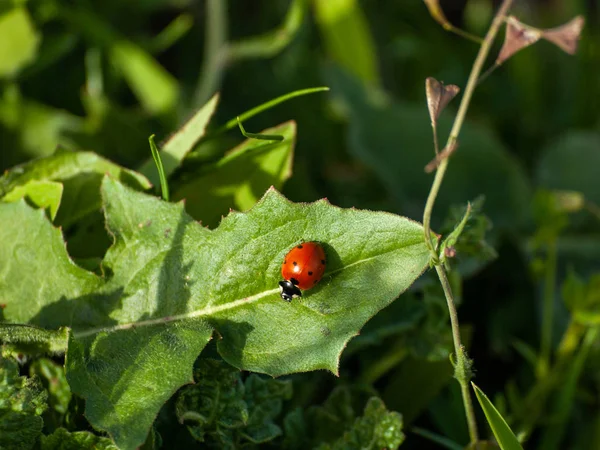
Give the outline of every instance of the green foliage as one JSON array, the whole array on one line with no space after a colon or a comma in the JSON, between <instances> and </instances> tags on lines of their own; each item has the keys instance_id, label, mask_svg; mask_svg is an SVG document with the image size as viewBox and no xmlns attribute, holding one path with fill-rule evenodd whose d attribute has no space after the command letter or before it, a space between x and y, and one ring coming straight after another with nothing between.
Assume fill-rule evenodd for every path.
<instances>
[{"instance_id":1,"label":"green foliage","mask_svg":"<svg viewBox=\"0 0 600 450\"><path fill-rule=\"evenodd\" d=\"M17 363L9 358L0 357L0 449L28 450L33 447L42 430L43 422L41 415L47 407L46 400L47 394L37 379L20 377Z\"/></svg>"},{"instance_id":2,"label":"green foliage","mask_svg":"<svg viewBox=\"0 0 600 450\"><path fill-rule=\"evenodd\" d=\"M25 7L16 7L3 12L0 16L0 52L0 76L6 78L12 78L25 66L33 61L37 53L40 37L37 32L29 14Z\"/></svg>"},{"instance_id":3,"label":"green foliage","mask_svg":"<svg viewBox=\"0 0 600 450\"><path fill-rule=\"evenodd\" d=\"M348 133L350 149L354 156L375 171L389 194L401 210L417 217L421 215L431 184L431 177L422 170L433 156L431 129L425 102L417 103L382 101L363 87L354 79L339 69L331 68L327 73L333 93L338 96L348 108L350 123ZM521 226L527 218L531 187L520 164L507 151L498 139L486 128L466 122L461 133L458 148L450 158L460 170L448 172L436 203L436 210L444 212L459 200L464 201L484 195L491 220L497 227L510 228ZM438 122L438 131L441 137L450 129L451 121L447 114L442 114ZM497 189L500 183L504 189Z\"/></svg>"},{"instance_id":4,"label":"green foliage","mask_svg":"<svg viewBox=\"0 0 600 450\"><path fill-rule=\"evenodd\" d=\"M173 196L175 200L185 199L188 213L209 227L215 227L232 206L243 212L252 207L270 186L280 187L291 174L293 151L296 135L296 123L290 122L261 132L261 134L280 135L285 139L279 142L269 142L253 139L248 139L215 163L206 167L191 180L182 184L175 192Z\"/></svg>"},{"instance_id":5,"label":"green foliage","mask_svg":"<svg viewBox=\"0 0 600 450\"><path fill-rule=\"evenodd\" d=\"M6 194L1 200L5 202L13 202L21 198L25 198L35 206L42 209L48 208L51 220L54 220L56 216L61 200L63 189L63 184L52 181L46 181L30 180L23 185L19 185Z\"/></svg>"},{"instance_id":6,"label":"green foliage","mask_svg":"<svg viewBox=\"0 0 600 450\"><path fill-rule=\"evenodd\" d=\"M40 450L117 450L120 448L113 444L111 440L107 438L97 436L87 431L74 432L70 432L62 428L58 428L54 433L48 436L42 436Z\"/></svg>"},{"instance_id":7,"label":"green foliage","mask_svg":"<svg viewBox=\"0 0 600 450\"><path fill-rule=\"evenodd\" d=\"M48 429L52 426L56 427L63 422L63 418L67 412L72 396L65 374L64 367L47 358L42 358L33 362L30 367L30 376L39 379L48 393L48 409L44 415L45 428Z\"/></svg>"},{"instance_id":8,"label":"green foliage","mask_svg":"<svg viewBox=\"0 0 600 450\"><path fill-rule=\"evenodd\" d=\"M490 426L499 445L502 450L522 450L522 447L514 434L502 416L488 398L476 385L472 384L479 403L485 414L487 421Z\"/></svg>"},{"instance_id":9,"label":"green foliage","mask_svg":"<svg viewBox=\"0 0 600 450\"><path fill-rule=\"evenodd\" d=\"M383 448L396 449L403 441L405 436L402 431L402 416L397 413L388 411L383 403L379 398L372 396L373 392L361 391L345 387L340 387L334 390L322 406L314 406L307 409L304 413L300 410L293 411L285 418L286 439L284 448L291 449L316 448L323 450L332 449L350 449L361 448L373 450ZM356 409L361 410L365 404L363 415L359 416Z\"/></svg>"},{"instance_id":10,"label":"green foliage","mask_svg":"<svg viewBox=\"0 0 600 450\"><path fill-rule=\"evenodd\" d=\"M71 2L65 0L7 0L0 5L0 448L428 448L423 437L450 448L475 448L468 440L459 388L452 382L452 348L446 297L432 271L419 278L429 259L421 225L382 210L419 220L434 176L421 170L435 156L422 82L428 77L459 86L464 94L451 101L439 120L438 133L442 143L464 95L466 76L478 47L457 37L483 35L493 13L492 2L473 0L444 12L438 2L361 2L357 0ZM431 218L449 274L464 341L481 384L495 387L494 404L527 449L600 448L598 397L598 24L589 19L581 39L571 32L562 43L581 50L575 58L538 44L507 61L477 86ZM328 269L323 281L300 299L285 305L277 295L283 254L305 238L327 246ZM532 26L556 26L572 16L594 11L588 1L509 11ZM252 131L263 130L284 138L282 142L241 141L236 118ZM149 136L157 135L164 175L161 180L146 144ZM181 203L175 205L146 194L159 195L159 182ZM276 375L315 370L278 381L240 369ZM478 449L499 448L482 432ZM298 98L332 84L332 94ZM412 435L403 443L402 421Z\"/></svg>"},{"instance_id":11,"label":"green foliage","mask_svg":"<svg viewBox=\"0 0 600 450\"><path fill-rule=\"evenodd\" d=\"M356 419L350 430L346 431L343 436L331 444L322 444L316 448L322 450L349 450L358 448L365 449L377 449L386 448L391 450L397 449L404 440L405 436L402 432L402 416L396 412L388 412L381 400L373 396L368 402L365 408L363 416Z\"/></svg>"},{"instance_id":12,"label":"green foliage","mask_svg":"<svg viewBox=\"0 0 600 450\"><path fill-rule=\"evenodd\" d=\"M583 325L592 326L600 324L600 274L596 274L592 275L586 284L575 272L570 270L562 287L562 295L565 300L565 304L573 316L573 320Z\"/></svg>"},{"instance_id":13,"label":"green foliage","mask_svg":"<svg viewBox=\"0 0 600 450\"><path fill-rule=\"evenodd\" d=\"M186 155L191 151L194 146L204 135L209 122L216 108L219 99L218 95L216 95L196 112L192 118L165 143L160 154L165 178L169 177L181 164ZM155 185L163 181L160 175L160 170L157 169L154 156L140 167L140 172L148 177L149 180Z\"/></svg>"},{"instance_id":14,"label":"green foliage","mask_svg":"<svg viewBox=\"0 0 600 450\"><path fill-rule=\"evenodd\" d=\"M457 269L466 278L498 256L494 248L488 241L490 230L492 226L489 218L482 212L484 204L483 196L469 204L469 210L462 206L451 206L447 216L440 227L440 231L445 238L440 249L440 254L444 256L443 249L452 245L456 251Z\"/></svg>"},{"instance_id":15,"label":"green foliage","mask_svg":"<svg viewBox=\"0 0 600 450\"><path fill-rule=\"evenodd\" d=\"M219 361L202 359L194 373L195 385L184 388L179 394L176 407L177 416L181 423L185 423L192 436L210 448L232 449L269 442L281 435L282 431L274 422L281 413L283 401L290 398L292 391L291 382L265 379L256 375L251 375L243 382L240 371Z\"/></svg>"},{"instance_id":16,"label":"green foliage","mask_svg":"<svg viewBox=\"0 0 600 450\"><path fill-rule=\"evenodd\" d=\"M41 214L23 203L5 204L0 212L19 219L19 233L13 229L2 230L13 235L0 263L6 281L17 274L30 280L25 287L11 283L14 290L4 311L7 319L34 323L48 327L68 325L74 329L67 352L67 377L73 391L87 400L86 417L98 428L109 431L119 446L131 448L142 443L159 408L180 386L191 381L191 365L216 328L220 334L219 351L228 362L238 367L274 375L323 368L336 372L341 349L370 316L389 303L421 273L428 259L420 225L394 215L338 209L322 201L309 205L294 205L272 190L247 214L230 214L213 233L201 227L183 212L181 205L168 204L129 189L106 177L102 189L108 228L116 240L103 262L103 270L112 276L105 282L71 264L58 233ZM302 239L325 242L329 253L329 267L323 284L301 302L286 304L278 298L279 265L286 251ZM45 233L44 245L33 250L27 245L27 225ZM55 262L50 272L35 255L50 254ZM327 300L341 285L349 293L333 302ZM377 285L370 284L375 272L379 281ZM391 234L398 237L392 241L382 238Z\"/></svg>"},{"instance_id":17,"label":"green foliage","mask_svg":"<svg viewBox=\"0 0 600 450\"><path fill-rule=\"evenodd\" d=\"M31 181L57 181L62 183L64 188L61 202L61 206L56 219L57 223L67 226L75 222L85 215L100 208L101 204L99 189L102 177L107 174L137 189L146 189L150 187L148 180L143 176L135 172L119 166L91 152L72 152L59 150L54 155L36 160L13 168L0 177L0 196L6 195L18 187L24 186Z\"/></svg>"}]
</instances>

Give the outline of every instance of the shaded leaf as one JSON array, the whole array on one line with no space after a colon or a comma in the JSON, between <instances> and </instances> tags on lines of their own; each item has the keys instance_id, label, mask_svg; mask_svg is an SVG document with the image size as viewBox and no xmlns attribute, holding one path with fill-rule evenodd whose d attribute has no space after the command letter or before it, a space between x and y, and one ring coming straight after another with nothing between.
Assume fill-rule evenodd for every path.
<instances>
[{"instance_id":1,"label":"shaded leaf","mask_svg":"<svg viewBox=\"0 0 600 450\"><path fill-rule=\"evenodd\" d=\"M8 202L12 202L24 197L39 208L44 209L48 208L51 220L55 219L61 200L63 190L63 186L60 182L31 180L22 185L19 185L2 197L1 201Z\"/></svg>"},{"instance_id":2,"label":"shaded leaf","mask_svg":"<svg viewBox=\"0 0 600 450\"><path fill-rule=\"evenodd\" d=\"M25 66L33 61L36 55L40 39L29 14L25 7L17 7L7 11L0 15L0 76L10 78L12 77Z\"/></svg>"},{"instance_id":3,"label":"shaded leaf","mask_svg":"<svg viewBox=\"0 0 600 450\"><path fill-rule=\"evenodd\" d=\"M101 437L87 431L70 432L63 428L59 428L52 434L48 436L42 436L40 450L120 450L109 438Z\"/></svg>"},{"instance_id":4,"label":"shaded leaf","mask_svg":"<svg viewBox=\"0 0 600 450\"><path fill-rule=\"evenodd\" d=\"M587 283L582 280L573 270L570 270L562 286L561 292L567 307L571 313L575 321L588 326L595 326L600 324L600 274L596 274L592 275Z\"/></svg>"},{"instance_id":5,"label":"shaded leaf","mask_svg":"<svg viewBox=\"0 0 600 450\"><path fill-rule=\"evenodd\" d=\"M534 28L522 23L515 16L509 16L506 20L506 31L504 43L496 60L495 64L499 65L520 50L533 44L539 40L542 35L542 30Z\"/></svg>"},{"instance_id":6,"label":"shaded leaf","mask_svg":"<svg viewBox=\"0 0 600 450\"><path fill-rule=\"evenodd\" d=\"M147 179L141 174L119 166L91 152L79 152L59 151L51 156L31 161L13 168L0 177L0 195L4 195L18 187L25 185L32 180L41 181L57 181L62 183L64 188L61 203L61 207L56 218L56 222L65 226L70 225L85 215L100 208L101 203L100 192L100 185L103 175L108 174L137 189L147 189L151 186Z\"/></svg>"},{"instance_id":7,"label":"shaded leaf","mask_svg":"<svg viewBox=\"0 0 600 450\"><path fill-rule=\"evenodd\" d=\"M168 140L162 147L160 155L165 172L167 177L173 173L181 164L184 158L204 135L207 127L219 101L219 95L216 94L201 108L177 131ZM158 185L159 181L159 176L154 161L149 157L139 170L139 172L145 175L154 185Z\"/></svg>"},{"instance_id":8,"label":"shaded leaf","mask_svg":"<svg viewBox=\"0 0 600 450\"><path fill-rule=\"evenodd\" d=\"M68 409L69 404L72 395L65 374L64 367L47 358L41 358L34 361L30 367L30 376L39 378L48 393L48 412L55 411L60 418L66 414Z\"/></svg>"},{"instance_id":9,"label":"shaded leaf","mask_svg":"<svg viewBox=\"0 0 600 450\"><path fill-rule=\"evenodd\" d=\"M543 151L536 170L537 182L543 187L550 189L568 191L578 191L588 200L600 205L600 178L597 174L597 167L600 167L600 133L585 131L572 131L564 134L549 144Z\"/></svg>"},{"instance_id":10,"label":"shaded leaf","mask_svg":"<svg viewBox=\"0 0 600 450\"><path fill-rule=\"evenodd\" d=\"M7 321L24 324L29 323L49 328L57 328L67 323L75 303L70 302L71 308L61 310L64 316L49 314L43 317L39 315L40 308L65 304L65 299L76 299L87 294L100 286L102 282L100 278L76 266L69 258L60 231L52 226L45 216L44 211L32 209L23 200L13 203L0 203L0 242L4 242L0 249L0 302L6 305L2 312ZM65 338L66 330L56 336L41 330L28 327L3 324L3 332L17 343L32 344L49 349L59 349ZM30 237L35 236L35 241Z\"/></svg>"},{"instance_id":11,"label":"shaded leaf","mask_svg":"<svg viewBox=\"0 0 600 450\"><path fill-rule=\"evenodd\" d=\"M183 389L178 397L176 409L180 422L185 423L193 437L197 440L215 448L232 449L249 442L257 444L271 441L281 434L281 429L273 422L281 412L282 402L291 396L291 382L265 379L253 374L243 381L239 370L215 360L202 360L194 376L196 384Z\"/></svg>"},{"instance_id":12,"label":"shaded leaf","mask_svg":"<svg viewBox=\"0 0 600 450\"><path fill-rule=\"evenodd\" d=\"M570 21L563 25L555 28L542 30L542 37L547 40L553 43L567 53L572 55L576 53L578 44L585 21L584 16L577 16Z\"/></svg>"},{"instance_id":13,"label":"shaded leaf","mask_svg":"<svg viewBox=\"0 0 600 450\"><path fill-rule=\"evenodd\" d=\"M464 276L469 276L482 267L497 257L497 252L487 240L492 224L488 217L482 212L484 208L484 199L481 195L470 204L470 210L467 221L464 226L460 231L460 237L456 240L452 239L453 243L447 242L445 247L453 247L456 252L455 261L458 265L459 272ZM466 211L464 206L452 206L440 229L442 235L446 235L448 240L451 234L458 229L456 225L466 217Z\"/></svg>"},{"instance_id":14,"label":"shaded leaf","mask_svg":"<svg viewBox=\"0 0 600 450\"><path fill-rule=\"evenodd\" d=\"M338 440L331 444L321 444L316 448L320 450L353 450L358 448L375 450L384 448L392 450L396 450L404 440L405 436L402 430L402 417L399 413L388 411L382 401L378 397L373 397L367 403L362 417L357 418L351 428L347 431Z\"/></svg>"},{"instance_id":15,"label":"shaded leaf","mask_svg":"<svg viewBox=\"0 0 600 450\"><path fill-rule=\"evenodd\" d=\"M475 384L471 383L475 391L476 396L496 439L499 445L502 450L523 450L516 437L504 419L488 398Z\"/></svg>"},{"instance_id":16,"label":"shaded leaf","mask_svg":"<svg viewBox=\"0 0 600 450\"><path fill-rule=\"evenodd\" d=\"M252 207L270 186L280 187L291 175L294 148L296 137L296 126L294 122L289 122L263 131L260 134L275 134L284 136L284 141L271 143L252 139L248 139L232 150L218 162L204 167L196 177L178 188L173 195L174 200L185 199L187 212L204 224L212 227L216 226L221 218L231 208L244 211Z\"/></svg>"},{"instance_id":17,"label":"shaded leaf","mask_svg":"<svg viewBox=\"0 0 600 450\"><path fill-rule=\"evenodd\" d=\"M23 450L32 449L42 429L43 422L40 416L46 408L46 393L39 382L33 378L20 377L17 363L12 359L0 357L0 449Z\"/></svg>"}]
</instances>

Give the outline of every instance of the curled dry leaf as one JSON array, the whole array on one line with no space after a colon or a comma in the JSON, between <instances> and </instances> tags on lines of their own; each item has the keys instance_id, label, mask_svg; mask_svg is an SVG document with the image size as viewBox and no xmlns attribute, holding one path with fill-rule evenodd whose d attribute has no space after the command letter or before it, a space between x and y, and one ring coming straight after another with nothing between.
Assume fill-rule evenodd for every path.
<instances>
[{"instance_id":1,"label":"curled dry leaf","mask_svg":"<svg viewBox=\"0 0 600 450\"><path fill-rule=\"evenodd\" d=\"M572 55L576 53L578 44L585 20L583 16L576 16L574 19L558 27L542 31L542 37L547 40L553 43L567 53Z\"/></svg>"},{"instance_id":2,"label":"curled dry leaf","mask_svg":"<svg viewBox=\"0 0 600 450\"><path fill-rule=\"evenodd\" d=\"M446 86L431 76L426 79L426 88L427 104L432 123L434 126L441 113L452 99L457 95L460 89L457 85L450 85Z\"/></svg>"},{"instance_id":3,"label":"curled dry leaf","mask_svg":"<svg viewBox=\"0 0 600 450\"><path fill-rule=\"evenodd\" d=\"M506 31L505 40L495 63L499 65L520 50L537 42L543 34L542 30L534 28L522 23L515 16L508 16L506 23Z\"/></svg>"},{"instance_id":4,"label":"curled dry leaf","mask_svg":"<svg viewBox=\"0 0 600 450\"><path fill-rule=\"evenodd\" d=\"M425 167L425 172L430 173L434 171L444 159L447 159L450 155L454 153L458 147L458 141L454 141L446 146L440 153L436 155L434 159L429 162Z\"/></svg>"}]
</instances>

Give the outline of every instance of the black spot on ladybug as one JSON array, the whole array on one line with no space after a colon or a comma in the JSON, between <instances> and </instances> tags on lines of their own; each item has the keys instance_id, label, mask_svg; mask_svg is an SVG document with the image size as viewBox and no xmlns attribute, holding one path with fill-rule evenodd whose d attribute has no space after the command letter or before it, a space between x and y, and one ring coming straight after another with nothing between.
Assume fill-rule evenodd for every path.
<instances>
[{"instance_id":1,"label":"black spot on ladybug","mask_svg":"<svg viewBox=\"0 0 600 450\"><path fill-rule=\"evenodd\" d=\"M284 264L287 264L287 260L284 260Z\"/></svg>"},{"instance_id":2,"label":"black spot on ladybug","mask_svg":"<svg viewBox=\"0 0 600 450\"><path fill-rule=\"evenodd\" d=\"M317 279L312 283L314 284L318 283L320 280L321 279Z\"/></svg>"},{"instance_id":3,"label":"black spot on ladybug","mask_svg":"<svg viewBox=\"0 0 600 450\"><path fill-rule=\"evenodd\" d=\"M303 247L303 245L298 245L297 247L298 249L302 249Z\"/></svg>"},{"instance_id":4,"label":"black spot on ladybug","mask_svg":"<svg viewBox=\"0 0 600 450\"><path fill-rule=\"evenodd\" d=\"M294 266L297 266L297 262L295 260L293 263Z\"/></svg>"},{"instance_id":5,"label":"black spot on ladybug","mask_svg":"<svg viewBox=\"0 0 600 450\"><path fill-rule=\"evenodd\" d=\"M312 270L311 272L310 270L308 273L309 276L312 276L313 274Z\"/></svg>"},{"instance_id":6,"label":"black spot on ladybug","mask_svg":"<svg viewBox=\"0 0 600 450\"><path fill-rule=\"evenodd\" d=\"M321 260L321 262L324 266L326 262L325 260Z\"/></svg>"}]
</instances>

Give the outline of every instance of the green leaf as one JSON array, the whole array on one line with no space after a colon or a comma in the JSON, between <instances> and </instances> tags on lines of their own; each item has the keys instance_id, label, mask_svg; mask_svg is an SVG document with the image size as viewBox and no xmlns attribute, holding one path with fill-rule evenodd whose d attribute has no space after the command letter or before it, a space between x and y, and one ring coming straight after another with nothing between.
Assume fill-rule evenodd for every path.
<instances>
[{"instance_id":1,"label":"green leaf","mask_svg":"<svg viewBox=\"0 0 600 450\"><path fill-rule=\"evenodd\" d=\"M149 182L143 175L119 166L91 152L78 152L60 151L51 156L35 160L13 168L0 177L0 197L4 195L18 187L25 185L32 180L41 181L57 181L62 183L64 188L60 209L56 218L56 222L64 226L68 226L87 214L101 207L100 188L102 177L107 174L137 189L147 189L151 186Z\"/></svg>"},{"instance_id":2,"label":"green leaf","mask_svg":"<svg viewBox=\"0 0 600 450\"><path fill-rule=\"evenodd\" d=\"M514 434L504 419L485 394L473 383L471 383L475 391L477 398L496 439L502 450L523 450L522 447Z\"/></svg>"},{"instance_id":3,"label":"green leaf","mask_svg":"<svg viewBox=\"0 0 600 450\"><path fill-rule=\"evenodd\" d=\"M563 441L566 428L570 421L581 376L590 351L593 346L597 344L600 328L597 326L587 330L581 344L578 348L566 372L566 376L560 384L551 409L551 423L547 426L542 434L540 448L551 450L562 448L561 444Z\"/></svg>"},{"instance_id":4,"label":"green leaf","mask_svg":"<svg viewBox=\"0 0 600 450\"><path fill-rule=\"evenodd\" d=\"M263 192L271 186L280 187L291 175L293 152L296 136L296 126L294 122L288 122L263 131L260 134L281 135L285 138L280 142L268 143L253 139L248 139L232 150L224 157L214 164L203 168L203 170L196 178L178 188L173 196L175 200L186 199L186 211L197 219L201 219L204 224L213 227L217 225L222 216L226 214L231 207L243 211L248 210L258 201Z\"/></svg>"},{"instance_id":5,"label":"green leaf","mask_svg":"<svg viewBox=\"0 0 600 450\"><path fill-rule=\"evenodd\" d=\"M154 114L160 114L168 112L174 107L179 95L179 88L177 80L149 54L139 46L130 41L120 40L110 47L110 57L113 64L118 67L145 109Z\"/></svg>"},{"instance_id":6,"label":"green leaf","mask_svg":"<svg viewBox=\"0 0 600 450\"><path fill-rule=\"evenodd\" d=\"M22 149L29 157L44 157L50 155L61 143L66 132L72 132L81 130L85 124L81 118L60 109L54 108L22 97L15 85L6 88L4 96L0 101L0 122L15 135L15 144Z\"/></svg>"},{"instance_id":7,"label":"green leaf","mask_svg":"<svg viewBox=\"0 0 600 450\"><path fill-rule=\"evenodd\" d=\"M573 270L569 270L562 287L562 295L565 301L567 307L573 316L574 321L587 326L596 326L600 324L600 274L593 274L587 283L582 280Z\"/></svg>"},{"instance_id":8,"label":"green leaf","mask_svg":"<svg viewBox=\"0 0 600 450\"><path fill-rule=\"evenodd\" d=\"M481 195L470 204L470 212L467 221L461 229L459 238L452 245L455 247L457 256L455 259L459 273L466 277L473 273L497 257L496 251L486 240L492 225L488 217L482 213L484 203L484 199ZM462 223L466 215L466 209L462 206L451 206L448 213L439 230L442 235L448 233L447 240L457 229L457 223ZM444 252L440 251L441 256L445 256ZM448 243L444 246L448 248Z\"/></svg>"},{"instance_id":9,"label":"green leaf","mask_svg":"<svg viewBox=\"0 0 600 450\"><path fill-rule=\"evenodd\" d=\"M179 387L192 381L192 364L216 328L219 336L218 349L227 362L239 368L274 375L320 369L337 372L340 352L370 317L397 298L423 271L429 259L421 225L393 214L335 208L323 200L312 204L293 204L271 189L249 213L231 213L214 232L202 227L184 212L181 204L170 204L128 188L106 176L102 189L107 226L115 241L103 263L104 273L110 275L102 287L95 276L71 265L59 234L40 213L22 203L0 204L0 222L5 213L15 225L2 230L11 244L0 249L0 282L11 287L5 312L9 320L29 321L49 327L73 326L66 359L67 376L73 392L86 399L86 416L95 427L109 432L119 447L130 449L142 444L159 409ZM328 251L329 265L322 284L291 305L279 298L280 265L286 252L303 239L321 241ZM18 265L14 260L15 247L21 252ZM18 278L28 283L5 283ZM32 243L31 235L39 236L40 242ZM46 269L44 261L55 261Z\"/></svg>"},{"instance_id":10,"label":"green leaf","mask_svg":"<svg viewBox=\"0 0 600 450\"><path fill-rule=\"evenodd\" d=\"M21 198L25 198L39 208L44 209L48 208L52 220L55 219L60 203L63 191L63 186L61 183L45 180L41 181L35 180L31 180L22 185L16 186L13 190L7 193L1 200L5 202L13 202Z\"/></svg>"},{"instance_id":11,"label":"green leaf","mask_svg":"<svg viewBox=\"0 0 600 450\"><path fill-rule=\"evenodd\" d=\"M109 438L97 436L87 431L71 432L59 427L54 433L48 436L42 436L40 450L120 450Z\"/></svg>"},{"instance_id":12,"label":"green leaf","mask_svg":"<svg viewBox=\"0 0 600 450\"><path fill-rule=\"evenodd\" d=\"M201 108L195 113L193 117L170 138L163 146L160 155L165 173L166 177L172 174L181 164L186 155L191 151L196 144L205 134L206 128L215 110L219 100L219 95L216 94ZM160 181L156 166L152 158L149 158L142 166L139 171L146 176L153 184L157 185Z\"/></svg>"},{"instance_id":13,"label":"green leaf","mask_svg":"<svg viewBox=\"0 0 600 450\"><path fill-rule=\"evenodd\" d=\"M75 301L102 285L102 280L96 276L77 267L69 258L60 231L52 226L46 218L44 211L33 209L22 200L14 203L0 203L0 242L4 242L0 249L0 282L1 302L7 306L2 310L6 321L18 323L28 323L54 329L67 324ZM8 335L25 343L30 342L43 345L48 345L48 349L59 348L62 336L58 335L57 340L37 330L23 327L19 329L13 328L4 329ZM65 315L54 314L50 311L42 317L39 313L42 307L59 311Z\"/></svg>"},{"instance_id":14,"label":"green leaf","mask_svg":"<svg viewBox=\"0 0 600 450\"><path fill-rule=\"evenodd\" d=\"M30 367L30 376L39 378L49 395L48 400L49 410L53 410L61 417L67 413L68 408L72 395L66 377L64 367L47 358L41 358L34 361Z\"/></svg>"},{"instance_id":15,"label":"green leaf","mask_svg":"<svg viewBox=\"0 0 600 450\"><path fill-rule=\"evenodd\" d=\"M374 40L370 32L366 18L357 0L329 0L327 1L315 1L314 4L317 21L324 38L326 48L330 56L342 67L347 70L366 84L375 85L379 83L378 63Z\"/></svg>"},{"instance_id":16,"label":"green leaf","mask_svg":"<svg viewBox=\"0 0 600 450\"><path fill-rule=\"evenodd\" d=\"M472 204L468 203L463 217L460 222L456 225L454 229L443 241L440 247L440 252L439 250L441 261L443 262L447 260L446 251L447 249L455 246L466 225L471 213L471 205Z\"/></svg>"},{"instance_id":17,"label":"green leaf","mask_svg":"<svg viewBox=\"0 0 600 450\"><path fill-rule=\"evenodd\" d=\"M372 397L368 402L365 408L363 416L356 419L350 430L346 431L338 440L331 444L322 444L316 448L319 450L342 450L367 449L377 450L385 448L392 450L397 449L406 437L402 431L402 416L396 412L391 412L386 409L384 404L378 397Z\"/></svg>"},{"instance_id":18,"label":"green leaf","mask_svg":"<svg viewBox=\"0 0 600 450\"><path fill-rule=\"evenodd\" d=\"M25 7L18 7L5 12L0 17L0 76L7 78L13 77L25 66L35 60L40 38Z\"/></svg>"},{"instance_id":19,"label":"green leaf","mask_svg":"<svg viewBox=\"0 0 600 450\"><path fill-rule=\"evenodd\" d=\"M256 444L270 442L281 434L281 429L273 422L281 412L283 400L289 399L292 391L290 382L265 379L253 374L248 377L244 384L239 370L215 360L202 360L199 367L195 372L196 384L183 389L179 395L176 408L178 418L182 423L186 423L190 432L195 439L215 448L232 449L249 442Z\"/></svg>"},{"instance_id":20,"label":"green leaf","mask_svg":"<svg viewBox=\"0 0 600 450\"><path fill-rule=\"evenodd\" d=\"M20 377L17 363L9 358L0 357L0 449L23 450L31 449L35 443L42 430L43 422L40 416L46 408L46 393L37 380L25 377Z\"/></svg>"},{"instance_id":21,"label":"green leaf","mask_svg":"<svg viewBox=\"0 0 600 450\"><path fill-rule=\"evenodd\" d=\"M558 139L552 141L543 151L537 170L537 179L539 184L547 189L572 190L582 192L585 198L597 204L600 204L600 181L598 177L596 168L600 166L600 134L587 131L574 131L565 134Z\"/></svg>"}]
</instances>

